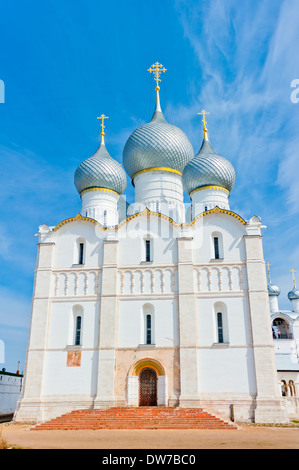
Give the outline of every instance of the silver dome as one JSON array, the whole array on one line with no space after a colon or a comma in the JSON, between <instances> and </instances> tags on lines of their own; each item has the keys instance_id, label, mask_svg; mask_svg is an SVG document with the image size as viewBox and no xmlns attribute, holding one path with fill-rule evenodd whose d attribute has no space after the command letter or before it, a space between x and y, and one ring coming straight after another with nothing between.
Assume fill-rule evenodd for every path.
<instances>
[{"instance_id":1,"label":"silver dome","mask_svg":"<svg viewBox=\"0 0 299 470\"><path fill-rule=\"evenodd\" d=\"M288 294L288 299L291 300L295 300L299 299L299 289L296 287L294 287Z\"/></svg>"},{"instance_id":2,"label":"silver dome","mask_svg":"<svg viewBox=\"0 0 299 470\"><path fill-rule=\"evenodd\" d=\"M217 154L211 146L208 140L204 139L199 152L186 166L183 172L183 176L182 176L184 188L189 195L194 190L200 187L214 185L219 186L231 191L235 183L235 179L236 177L233 165L223 157Z\"/></svg>"},{"instance_id":3,"label":"silver dome","mask_svg":"<svg viewBox=\"0 0 299 470\"><path fill-rule=\"evenodd\" d=\"M280 290L278 286L274 284L270 281L267 286L268 290L269 297L270 296L279 296L280 294Z\"/></svg>"},{"instance_id":4,"label":"silver dome","mask_svg":"<svg viewBox=\"0 0 299 470\"><path fill-rule=\"evenodd\" d=\"M130 136L125 145L123 153L123 164L126 171L131 178L138 172L147 169L155 167L161 167L173 169L182 172L185 166L194 156L194 151L191 143L185 133L177 127L168 123L165 119L159 107L155 111L151 121L137 129Z\"/></svg>"},{"instance_id":5,"label":"silver dome","mask_svg":"<svg viewBox=\"0 0 299 470\"><path fill-rule=\"evenodd\" d=\"M126 173L120 164L109 155L104 143L101 143L95 154L81 163L77 169L74 176L74 181L77 191L80 193L86 189L95 187L111 189L119 194L123 194L126 188L127 182Z\"/></svg>"}]
</instances>

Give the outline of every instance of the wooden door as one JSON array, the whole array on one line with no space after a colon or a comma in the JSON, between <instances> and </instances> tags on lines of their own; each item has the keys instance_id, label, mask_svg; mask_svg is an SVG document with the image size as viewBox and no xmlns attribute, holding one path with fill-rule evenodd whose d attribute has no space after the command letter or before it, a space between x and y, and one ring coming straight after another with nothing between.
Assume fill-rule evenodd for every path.
<instances>
[{"instance_id":1,"label":"wooden door","mask_svg":"<svg viewBox=\"0 0 299 470\"><path fill-rule=\"evenodd\" d=\"M146 368L141 371L139 375L139 406L157 406L157 375L154 370L150 368Z\"/></svg>"}]
</instances>

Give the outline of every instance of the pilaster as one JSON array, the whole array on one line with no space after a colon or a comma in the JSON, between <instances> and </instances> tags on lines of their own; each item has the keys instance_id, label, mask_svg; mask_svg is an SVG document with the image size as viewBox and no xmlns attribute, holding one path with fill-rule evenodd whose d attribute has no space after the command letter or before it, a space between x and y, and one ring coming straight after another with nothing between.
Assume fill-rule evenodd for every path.
<instances>
[{"instance_id":1,"label":"pilaster","mask_svg":"<svg viewBox=\"0 0 299 470\"><path fill-rule=\"evenodd\" d=\"M42 397L43 375L45 364L45 352L47 345L47 335L49 312L49 301L51 285L51 278L53 250L55 243L38 243L37 267L35 274L31 318L31 322L29 342L27 351L22 396L17 408L15 416L15 421L22 421L31 420L41 421L43 417L41 407Z\"/></svg>"},{"instance_id":2,"label":"pilaster","mask_svg":"<svg viewBox=\"0 0 299 470\"><path fill-rule=\"evenodd\" d=\"M102 292L101 296L100 309L99 340L98 375L97 397L95 399L94 408L100 408L114 406L115 356L115 351L117 339L118 300L117 297L117 264L118 240L106 240L103 244Z\"/></svg>"},{"instance_id":3,"label":"pilaster","mask_svg":"<svg viewBox=\"0 0 299 470\"><path fill-rule=\"evenodd\" d=\"M197 346L198 337L197 328L197 323L196 306L194 289L193 268L193 238L177 238L178 248L178 300L179 322L180 358L181 393L180 398L180 406L196 406L199 400L198 393L198 385Z\"/></svg>"},{"instance_id":4,"label":"pilaster","mask_svg":"<svg viewBox=\"0 0 299 470\"><path fill-rule=\"evenodd\" d=\"M248 292L250 316L252 332L252 340L255 364L256 386L257 392L256 399L255 422L284 422L285 418L285 413L282 407L282 403L277 384L278 383L271 324L269 298L268 296L265 264L263 256L262 237L260 231L260 224L256 218L252 218L249 223L247 233L244 237L246 252L246 261L248 285Z\"/></svg>"}]
</instances>

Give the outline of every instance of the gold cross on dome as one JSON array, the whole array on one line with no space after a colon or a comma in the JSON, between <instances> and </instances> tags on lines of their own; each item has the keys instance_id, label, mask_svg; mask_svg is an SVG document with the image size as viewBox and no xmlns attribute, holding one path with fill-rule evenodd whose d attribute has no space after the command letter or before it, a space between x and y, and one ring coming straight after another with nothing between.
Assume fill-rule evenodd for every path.
<instances>
[{"instance_id":1,"label":"gold cross on dome","mask_svg":"<svg viewBox=\"0 0 299 470\"><path fill-rule=\"evenodd\" d=\"M154 77L155 82L156 80L156 91L159 91L160 87L159 86L159 81L161 81L160 76L163 71L163 73L168 69L165 69L163 65L158 62L157 62L151 66L148 70L151 74L153 71Z\"/></svg>"},{"instance_id":2,"label":"gold cross on dome","mask_svg":"<svg viewBox=\"0 0 299 470\"><path fill-rule=\"evenodd\" d=\"M102 129L101 136L101 143L104 143L104 135L105 137L104 128L105 128L104 123L104 119L108 119L110 117L108 117L103 114L99 117L97 117L97 119L101 119L102 121L101 125Z\"/></svg>"},{"instance_id":3,"label":"gold cross on dome","mask_svg":"<svg viewBox=\"0 0 299 470\"><path fill-rule=\"evenodd\" d=\"M206 114L210 114L211 113L207 112L203 109L200 113L197 114L199 115L203 115L203 119L202 121L204 124L205 129L206 127L206 123L205 116Z\"/></svg>"},{"instance_id":4,"label":"gold cross on dome","mask_svg":"<svg viewBox=\"0 0 299 470\"><path fill-rule=\"evenodd\" d=\"M270 263L267 263L267 266L268 270L267 268L268 273L269 281L271 281L270 274Z\"/></svg>"},{"instance_id":5,"label":"gold cross on dome","mask_svg":"<svg viewBox=\"0 0 299 470\"><path fill-rule=\"evenodd\" d=\"M204 138L207 138L207 130L205 116L206 114L210 114L211 113L207 112L203 109L199 114L198 112L198 115L202 115L203 117L202 121L204 124L204 128L203 130L204 134Z\"/></svg>"},{"instance_id":6,"label":"gold cross on dome","mask_svg":"<svg viewBox=\"0 0 299 470\"><path fill-rule=\"evenodd\" d=\"M293 281L294 285L294 287L296 287L295 274L293 273L297 272L293 269L290 270L290 271L292 274Z\"/></svg>"}]
</instances>

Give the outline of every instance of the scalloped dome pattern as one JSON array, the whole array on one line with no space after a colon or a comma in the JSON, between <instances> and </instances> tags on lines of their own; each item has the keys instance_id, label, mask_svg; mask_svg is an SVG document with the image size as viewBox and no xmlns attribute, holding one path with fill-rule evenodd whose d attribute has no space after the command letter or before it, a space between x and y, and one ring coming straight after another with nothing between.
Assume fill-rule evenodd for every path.
<instances>
[{"instance_id":1,"label":"scalloped dome pattern","mask_svg":"<svg viewBox=\"0 0 299 470\"><path fill-rule=\"evenodd\" d=\"M296 287L294 287L288 294L288 299L290 300L294 300L299 299L299 289Z\"/></svg>"},{"instance_id":2,"label":"scalloped dome pattern","mask_svg":"<svg viewBox=\"0 0 299 470\"><path fill-rule=\"evenodd\" d=\"M166 121L161 111L156 111L153 116L152 120L134 131L126 142L123 153L123 163L128 175L132 178L137 172L155 167L161 167L170 168L182 172L185 166L194 156L194 151L191 143L186 135L182 130Z\"/></svg>"},{"instance_id":3,"label":"scalloped dome pattern","mask_svg":"<svg viewBox=\"0 0 299 470\"><path fill-rule=\"evenodd\" d=\"M74 181L77 191L80 193L86 189L96 187L110 189L117 192L119 194L123 194L127 185L126 173L120 164L110 156L104 144L101 143L96 153L92 156L81 163L75 172Z\"/></svg>"},{"instance_id":4,"label":"scalloped dome pattern","mask_svg":"<svg viewBox=\"0 0 299 470\"><path fill-rule=\"evenodd\" d=\"M183 183L185 191L189 194L194 190L201 187L213 185L217 185L231 191L234 186L236 177L235 171L233 165L226 159L215 152L208 141L204 140L199 153L194 158L194 159L187 164L183 172Z\"/></svg>"},{"instance_id":5,"label":"scalloped dome pattern","mask_svg":"<svg viewBox=\"0 0 299 470\"><path fill-rule=\"evenodd\" d=\"M280 291L279 287L271 282L269 282L267 286L268 290L268 294L271 296L278 296L280 295Z\"/></svg>"}]
</instances>

